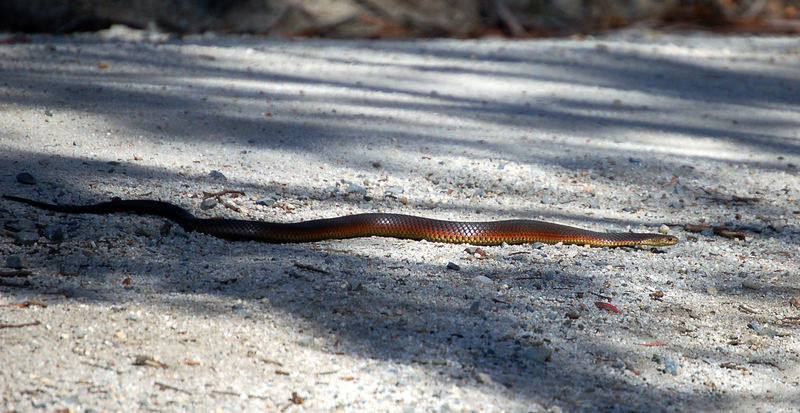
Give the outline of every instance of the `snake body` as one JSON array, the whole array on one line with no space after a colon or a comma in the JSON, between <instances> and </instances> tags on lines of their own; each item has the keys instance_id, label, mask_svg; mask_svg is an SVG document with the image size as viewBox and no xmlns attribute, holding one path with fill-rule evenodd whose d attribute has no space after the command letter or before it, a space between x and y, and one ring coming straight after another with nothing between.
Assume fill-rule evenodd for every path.
<instances>
[{"instance_id":1,"label":"snake body","mask_svg":"<svg viewBox=\"0 0 800 413\"><path fill-rule=\"evenodd\" d=\"M534 220L510 220L483 222L448 221L400 214L384 213L368 213L290 223L281 223L247 220L214 218L210 219L196 217L188 211L171 203L152 200L115 200L87 205L73 205L51 204L4 194L3 198L31 205L38 208L65 213L80 213L103 214L123 212L159 216L172 220L188 231L195 231L230 240L251 240L272 243L286 243L313 242L321 240L376 236L450 243L466 243L477 245L515 244L541 242L551 244L560 243L608 247L631 246L666 246L675 244L679 241L675 236L647 233L602 233L564 225Z\"/></svg>"}]
</instances>

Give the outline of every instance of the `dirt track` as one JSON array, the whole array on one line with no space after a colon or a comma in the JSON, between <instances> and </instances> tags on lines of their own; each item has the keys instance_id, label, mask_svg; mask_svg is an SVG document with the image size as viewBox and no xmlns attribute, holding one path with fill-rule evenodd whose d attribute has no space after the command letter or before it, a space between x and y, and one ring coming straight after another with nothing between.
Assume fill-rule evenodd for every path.
<instances>
[{"instance_id":1,"label":"dirt track","mask_svg":"<svg viewBox=\"0 0 800 413\"><path fill-rule=\"evenodd\" d=\"M238 36L156 43L93 36L43 37L0 47L0 192L44 200L83 204L113 197L165 199L201 215L292 221L371 211L403 212L437 218L475 220L534 217L599 230L668 231L682 239L678 246L659 249L596 249L574 246L507 246L465 251L466 246L387 239L365 239L286 245L228 242L164 226L164 219L134 216L72 216L44 212L11 202L1 202L3 275L21 269L24 276L0 278L0 382L3 410L198 411L257 409L296 411L797 411L800 274L798 270L800 55L794 38L725 38L628 32L596 40L494 41L266 41ZM686 224L722 225L747 237L745 241L683 229ZM218 200L211 209L200 209L204 197Z\"/></svg>"}]
</instances>

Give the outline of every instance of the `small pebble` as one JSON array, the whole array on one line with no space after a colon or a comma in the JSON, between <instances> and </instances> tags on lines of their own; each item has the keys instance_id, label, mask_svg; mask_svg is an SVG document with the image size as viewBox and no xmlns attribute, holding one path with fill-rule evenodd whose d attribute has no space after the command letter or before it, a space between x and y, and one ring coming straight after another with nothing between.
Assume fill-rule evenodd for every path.
<instances>
[{"instance_id":1,"label":"small pebble","mask_svg":"<svg viewBox=\"0 0 800 413\"><path fill-rule=\"evenodd\" d=\"M27 172L24 172L17 174L16 177L17 182L23 184L32 185L36 184L36 180L33 175Z\"/></svg>"},{"instance_id":2,"label":"small pebble","mask_svg":"<svg viewBox=\"0 0 800 413\"><path fill-rule=\"evenodd\" d=\"M154 237L155 235L149 228L141 226L138 226L134 228L134 235L150 238Z\"/></svg>"},{"instance_id":3,"label":"small pebble","mask_svg":"<svg viewBox=\"0 0 800 413\"><path fill-rule=\"evenodd\" d=\"M676 376L678 373L678 366L677 362L670 358L666 357L665 357L663 361L664 361L664 372L671 375Z\"/></svg>"},{"instance_id":4,"label":"small pebble","mask_svg":"<svg viewBox=\"0 0 800 413\"><path fill-rule=\"evenodd\" d=\"M489 278L485 276L481 275L474 277L474 281L475 281L481 284L491 284L493 281Z\"/></svg>"},{"instance_id":5,"label":"small pebble","mask_svg":"<svg viewBox=\"0 0 800 413\"><path fill-rule=\"evenodd\" d=\"M367 190L362 186L354 183L349 183L349 184L346 190L347 193L355 193L364 196L367 194Z\"/></svg>"},{"instance_id":6,"label":"small pebble","mask_svg":"<svg viewBox=\"0 0 800 413\"><path fill-rule=\"evenodd\" d=\"M44 227L43 232L44 236L49 240L55 242L62 242L65 238L65 233L63 227L59 225L48 225Z\"/></svg>"},{"instance_id":7,"label":"small pebble","mask_svg":"<svg viewBox=\"0 0 800 413\"><path fill-rule=\"evenodd\" d=\"M663 224L659 227L658 232L661 234L666 234L669 232L669 228L667 225Z\"/></svg>"},{"instance_id":8,"label":"small pebble","mask_svg":"<svg viewBox=\"0 0 800 413\"><path fill-rule=\"evenodd\" d=\"M5 228L14 232L18 232L27 231L32 232L36 230L36 226L34 222L24 219L18 219L14 220L5 222Z\"/></svg>"},{"instance_id":9,"label":"small pebble","mask_svg":"<svg viewBox=\"0 0 800 413\"><path fill-rule=\"evenodd\" d=\"M316 341L314 337L309 335L306 335L302 336L296 340L296 344L303 347L311 347L315 345Z\"/></svg>"},{"instance_id":10,"label":"small pebble","mask_svg":"<svg viewBox=\"0 0 800 413\"><path fill-rule=\"evenodd\" d=\"M642 162L643 161L639 158L631 157L627 160L631 163L638 164Z\"/></svg>"},{"instance_id":11,"label":"small pebble","mask_svg":"<svg viewBox=\"0 0 800 413\"><path fill-rule=\"evenodd\" d=\"M6 258L5 263L6 267L14 269L22 269L28 267L28 262L26 257L19 255L11 255Z\"/></svg>"},{"instance_id":12,"label":"small pebble","mask_svg":"<svg viewBox=\"0 0 800 413\"><path fill-rule=\"evenodd\" d=\"M274 205L276 201L276 200L270 197L262 197L254 201L257 203L256 204L270 207Z\"/></svg>"},{"instance_id":13,"label":"small pebble","mask_svg":"<svg viewBox=\"0 0 800 413\"><path fill-rule=\"evenodd\" d=\"M743 224L738 227L738 231L757 233L763 233L765 229L763 226L750 224Z\"/></svg>"},{"instance_id":14,"label":"small pebble","mask_svg":"<svg viewBox=\"0 0 800 413\"><path fill-rule=\"evenodd\" d=\"M758 335L749 335L742 340L742 343L749 346L760 346L764 343L763 342L762 338L757 336Z\"/></svg>"},{"instance_id":15,"label":"small pebble","mask_svg":"<svg viewBox=\"0 0 800 413\"><path fill-rule=\"evenodd\" d=\"M403 193L404 191L404 187L400 186L395 186L389 188L385 190L385 194L394 195L399 195Z\"/></svg>"},{"instance_id":16,"label":"small pebble","mask_svg":"<svg viewBox=\"0 0 800 413\"><path fill-rule=\"evenodd\" d=\"M686 190L684 186L680 185L676 185L674 188L674 192L678 195L684 195L686 192Z\"/></svg>"},{"instance_id":17,"label":"small pebble","mask_svg":"<svg viewBox=\"0 0 800 413\"><path fill-rule=\"evenodd\" d=\"M221 180L227 180L226 176L224 174L217 170L212 170L211 172L210 170L209 176L214 179Z\"/></svg>"},{"instance_id":18,"label":"small pebble","mask_svg":"<svg viewBox=\"0 0 800 413\"><path fill-rule=\"evenodd\" d=\"M218 200L215 198L206 198L201 202L200 207L203 210L208 210L213 208L218 204Z\"/></svg>"},{"instance_id":19,"label":"small pebble","mask_svg":"<svg viewBox=\"0 0 800 413\"><path fill-rule=\"evenodd\" d=\"M487 384L491 383L492 380L490 375L485 373L479 372L480 373L476 373L475 377L478 382L482 384Z\"/></svg>"},{"instance_id":20,"label":"small pebble","mask_svg":"<svg viewBox=\"0 0 800 413\"><path fill-rule=\"evenodd\" d=\"M759 284L752 280L747 279L742 282L742 287L746 289L754 290L758 290L762 287Z\"/></svg>"},{"instance_id":21,"label":"small pebble","mask_svg":"<svg viewBox=\"0 0 800 413\"><path fill-rule=\"evenodd\" d=\"M457 264L452 262L448 262L446 268L450 270L459 271L461 270L461 267Z\"/></svg>"},{"instance_id":22,"label":"small pebble","mask_svg":"<svg viewBox=\"0 0 800 413\"><path fill-rule=\"evenodd\" d=\"M523 354L526 359L540 363L548 361L551 357L552 353L552 349L543 345L540 346L532 347L526 349Z\"/></svg>"},{"instance_id":23,"label":"small pebble","mask_svg":"<svg viewBox=\"0 0 800 413\"><path fill-rule=\"evenodd\" d=\"M760 325L754 321L747 322L747 327L751 329L756 332L756 334L763 336L772 337L780 336L780 332L774 329L768 327L764 327Z\"/></svg>"},{"instance_id":24,"label":"small pebble","mask_svg":"<svg viewBox=\"0 0 800 413\"><path fill-rule=\"evenodd\" d=\"M14 241L16 245L31 245L37 242L39 238L39 234L35 232L27 231L21 231L23 232L14 233L13 238L14 236Z\"/></svg>"},{"instance_id":25,"label":"small pebble","mask_svg":"<svg viewBox=\"0 0 800 413\"><path fill-rule=\"evenodd\" d=\"M765 327L758 331L758 334L764 336L770 337L785 336L790 334L788 333L782 333L775 329L767 327Z\"/></svg>"},{"instance_id":26,"label":"small pebble","mask_svg":"<svg viewBox=\"0 0 800 413\"><path fill-rule=\"evenodd\" d=\"M471 305L470 304L469 313L474 315L480 313L480 301L474 301Z\"/></svg>"},{"instance_id":27,"label":"small pebble","mask_svg":"<svg viewBox=\"0 0 800 413\"><path fill-rule=\"evenodd\" d=\"M482 197L486 196L486 191L480 188L479 188L475 190L472 195L474 197Z\"/></svg>"}]
</instances>

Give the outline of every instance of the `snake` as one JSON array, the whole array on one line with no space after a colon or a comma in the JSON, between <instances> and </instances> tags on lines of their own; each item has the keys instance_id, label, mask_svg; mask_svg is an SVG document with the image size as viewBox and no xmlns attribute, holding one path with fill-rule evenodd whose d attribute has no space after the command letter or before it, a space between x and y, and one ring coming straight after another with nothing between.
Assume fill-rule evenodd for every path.
<instances>
[{"instance_id":1,"label":"snake","mask_svg":"<svg viewBox=\"0 0 800 413\"><path fill-rule=\"evenodd\" d=\"M52 204L10 195L2 195L5 199L30 205L41 209L63 213L84 214L130 213L157 216L173 221L189 232L198 232L225 239L245 241L249 240L270 243L302 243L326 240L376 236L446 243L461 243L485 246L508 244L526 244L539 242L549 244L574 244L598 247L648 246L667 246L676 244L679 240L676 236L662 234L626 232L598 232L550 222L522 219L476 222L442 220L395 213L366 213L329 218L286 223L222 218L199 218L180 206L168 202L153 200L126 200L114 198L110 201L84 205Z\"/></svg>"}]
</instances>

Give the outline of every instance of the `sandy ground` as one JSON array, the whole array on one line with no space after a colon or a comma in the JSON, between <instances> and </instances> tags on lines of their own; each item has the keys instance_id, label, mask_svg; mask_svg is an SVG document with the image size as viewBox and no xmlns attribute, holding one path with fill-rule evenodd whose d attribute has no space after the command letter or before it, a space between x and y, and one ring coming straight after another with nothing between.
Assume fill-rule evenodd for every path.
<instances>
[{"instance_id":1,"label":"sandy ground","mask_svg":"<svg viewBox=\"0 0 800 413\"><path fill-rule=\"evenodd\" d=\"M676 247L608 249L558 245L498 246L467 250L468 246L374 238L287 245L229 242L167 226L162 218L122 215L65 215L1 200L0 381L2 411L466 411L797 411L800 407L800 245L800 155L800 41L796 38L672 35L632 31L595 39L523 41L277 41L242 37L150 38L132 33L10 39L0 49L0 192L48 201L87 203L118 197L162 199L182 205L198 215L293 221L370 211L399 212L446 219L538 218L604 231L667 231L682 239Z\"/></svg>"}]
</instances>

